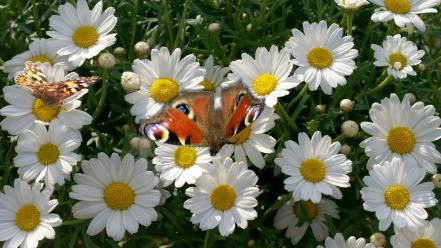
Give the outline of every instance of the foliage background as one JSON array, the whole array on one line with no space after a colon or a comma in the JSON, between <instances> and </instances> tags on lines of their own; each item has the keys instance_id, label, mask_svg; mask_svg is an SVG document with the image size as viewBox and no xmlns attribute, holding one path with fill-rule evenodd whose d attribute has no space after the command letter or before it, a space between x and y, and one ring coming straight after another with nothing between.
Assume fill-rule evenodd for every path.
<instances>
[{"instance_id":1,"label":"foliage background","mask_svg":"<svg viewBox=\"0 0 441 248\"><path fill-rule=\"evenodd\" d=\"M359 191L362 186L361 178L368 173L365 167L367 158L358 144L368 136L361 131L356 138L348 139L341 135L340 126L343 121L352 120L359 122L369 120L368 113L371 104L395 92L401 97L408 92L414 93L421 102L434 105L439 112L441 108L441 14L422 15L428 29L425 33L415 32L409 35L405 30L389 29L389 34L401 33L416 43L418 47L426 52L423 62L426 68L416 68L418 76L408 78L402 81L394 80L381 90L371 94L366 93L384 79L383 70L375 67L370 44L381 44L388 31L387 24L374 23L369 19L376 6L369 4L355 14L353 37L360 56L356 60L358 67L350 77L346 86L338 88L332 96L327 96L319 91L307 93L299 99L295 99L303 85L291 91L290 95L282 99L282 107L276 110L282 117L270 133L277 139L276 152L266 157L267 165L262 171L252 167L259 177L259 185L262 191L257 209L259 217L250 223L246 231L238 228L229 238L223 238L215 232L210 232L213 238L206 239L206 234L188 222L191 214L181 206L185 200L184 189L175 190L171 188L172 197L159 210L163 218L147 228L141 226L138 234L130 235L118 244L102 233L94 237L87 236L85 232L89 221L75 220L72 216L70 209L75 202L68 197L72 181L56 189L54 195L60 203L55 212L61 216L65 223L56 229L57 233L55 240L46 240L40 243L41 247L128 247L201 247L207 240L216 240L215 247L292 247L290 241L284 237L284 232L273 229L273 218L276 210L287 197L283 185L284 177L272 161L288 139L296 140L300 130L311 134L317 130L351 146L353 151L349 157L353 162L351 177L352 188L343 190L344 198L336 202L339 206L341 221L326 220L332 236L338 230L346 236L353 235L367 238L377 230L378 224L374 215L363 210ZM218 0L180 0L126 1L104 0L104 7L114 6L118 17L117 32L117 42L112 48L123 46L127 52L112 71L104 71L96 68L92 62L77 70L81 75L96 74L109 79L107 90L99 83L91 88L87 96L83 97L83 109L96 117L91 125L82 129L83 143L79 150L85 160L95 156L99 152L124 154L129 152L136 155L152 158L152 150L139 150L131 148L129 139L139 135L133 118L129 112L130 105L124 101L125 92L119 82L122 72L129 70L136 55L132 46L138 41L147 41L151 47L167 46L172 49L179 46L186 54L193 53L203 62L209 54L214 55L216 62L225 66L245 52L253 55L257 47L275 44L282 47L289 37L292 28L301 29L302 22L323 20L345 26L340 9L330 0L240 0L236 1ZM26 50L32 38L43 37L48 29L48 18L56 13L57 6L66 2L57 0L0 0L0 65L5 61ZM14 155L15 139L0 131L0 190L5 185L12 183L17 174L12 162ZM339 101L345 97L355 101L355 110L343 114L339 109ZM315 247L317 243L309 231L297 247ZM207 25L217 21L223 29L219 34L207 32ZM441 217L441 204L429 209L430 218ZM7 80L6 74L0 73L0 87L14 83ZM319 114L313 110L318 103L326 105L326 112ZM99 100L106 94L104 108L96 112ZM0 106L6 106L2 96L0 96ZM437 189L437 198L441 201L441 191ZM389 238L392 233L391 228L385 234ZM88 1L90 6L98 1Z\"/></svg>"}]
</instances>

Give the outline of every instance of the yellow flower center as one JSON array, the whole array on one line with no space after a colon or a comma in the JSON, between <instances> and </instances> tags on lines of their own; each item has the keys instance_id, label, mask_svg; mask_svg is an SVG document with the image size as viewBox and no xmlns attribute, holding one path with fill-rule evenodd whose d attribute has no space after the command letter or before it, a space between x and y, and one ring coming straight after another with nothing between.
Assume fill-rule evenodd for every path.
<instances>
[{"instance_id":1,"label":"yellow flower center","mask_svg":"<svg viewBox=\"0 0 441 248\"><path fill-rule=\"evenodd\" d=\"M173 154L174 160L177 166L181 168L186 169L194 165L195 162L197 157L197 151L192 147L185 146L181 146L177 148L176 148Z\"/></svg>"},{"instance_id":2,"label":"yellow flower center","mask_svg":"<svg viewBox=\"0 0 441 248\"><path fill-rule=\"evenodd\" d=\"M107 186L104 190L104 200L108 207L114 210L125 210L129 208L134 202L135 196L133 189L128 185L125 183L120 182L116 182Z\"/></svg>"},{"instance_id":3,"label":"yellow flower center","mask_svg":"<svg viewBox=\"0 0 441 248\"><path fill-rule=\"evenodd\" d=\"M404 187L400 185L395 185L388 187L386 191L384 193L384 200L387 206L390 208L394 210L402 210L406 208L410 200L408 190Z\"/></svg>"},{"instance_id":4,"label":"yellow flower center","mask_svg":"<svg viewBox=\"0 0 441 248\"><path fill-rule=\"evenodd\" d=\"M390 11L396 14L404 14L408 13L411 9L411 5L410 5L408 0L385 0L384 3L385 8Z\"/></svg>"},{"instance_id":5,"label":"yellow flower center","mask_svg":"<svg viewBox=\"0 0 441 248\"><path fill-rule=\"evenodd\" d=\"M312 183L316 183L320 182L325 178L326 172L326 168L321 160L320 160L312 158L311 159L307 159L302 162L300 168L300 173L304 179L304 180Z\"/></svg>"},{"instance_id":6,"label":"yellow flower center","mask_svg":"<svg viewBox=\"0 0 441 248\"><path fill-rule=\"evenodd\" d=\"M44 63L46 62L52 65L53 64L52 60L47 56L45 55L35 55L37 56L33 56L30 60L35 63L36 62L40 62Z\"/></svg>"},{"instance_id":7,"label":"yellow flower center","mask_svg":"<svg viewBox=\"0 0 441 248\"><path fill-rule=\"evenodd\" d=\"M221 184L214 188L210 196L210 200L213 207L214 208L218 210L223 211L230 209L234 204L236 199L236 193L235 191L230 185L226 184Z\"/></svg>"},{"instance_id":8,"label":"yellow flower center","mask_svg":"<svg viewBox=\"0 0 441 248\"><path fill-rule=\"evenodd\" d=\"M318 69L322 69L327 68L331 66L333 62L333 58L332 54L328 49L324 48L314 48L309 51L309 52L307 56L307 59L310 65Z\"/></svg>"},{"instance_id":9,"label":"yellow flower center","mask_svg":"<svg viewBox=\"0 0 441 248\"><path fill-rule=\"evenodd\" d=\"M199 84L203 86L205 91L215 91L215 85L211 82L207 80L204 80Z\"/></svg>"},{"instance_id":10,"label":"yellow flower center","mask_svg":"<svg viewBox=\"0 0 441 248\"><path fill-rule=\"evenodd\" d=\"M432 240L424 238L419 238L421 239L418 239L414 242L412 243L411 248L436 248L436 246Z\"/></svg>"},{"instance_id":11,"label":"yellow flower center","mask_svg":"<svg viewBox=\"0 0 441 248\"><path fill-rule=\"evenodd\" d=\"M86 49L94 45L95 45L98 40L99 35L95 27L86 25L85 26L81 26L76 29L75 30L72 35L72 40L74 44L78 47Z\"/></svg>"},{"instance_id":12,"label":"yellow flower center","mask_svg":"<svg viewBox=\"0 0 441 248\"><path fill-rule=\"evenodd\" d=\"M46 122L50 122L52 120L57 117L60 112L60 107L52 107L45 104L41 99L37 98L33 101L32 108L32 112L36 119L42 121Z\"/></svg>"},{"instance_id":13,"label":"yellow flower center","mask_svg":"<svg viewBox=\"0 0 441 248\"><path fill-rule=\"evenodd\" d=\"M32 204L27 204L29 205L24 205L17 210L15 217L15 222L17 226L21 231L30 232L34 230L40 223L40 212L38 208L34 205Z\"/></svg>"},{"instance_id":14,"label":"yellow flower center","mask_svg":"<svg viewBox=\"0 0 441 248\"><path fill-rule=\"evenodd\" d=\"M253 83L252 88L256 95L261 96L265 96L269 94L274 91L276 87L278 82L277 79L274 75L270 74L261 74L255 79Z\"/></svg>"},{"instance_id":15,"label":"yellow flower center","mask_svg":"<svg viewBox=\"0 0 441 248\"><path fill-rule=\"evenodd\" d=\"M400 63L400 68L398 68L398 70L402 70L407 64L407 60L405 56L398 52L397 53L393 53L389 55L389 57L388 61L391 66L395 69L395 63L398 62Z\"/></svg>"},{"instance_id":16,"label":"yellow flower center","mask_svg":"<svg viewBox=\"0 0 441 248\"><path fill-rule=\"evenodd\" d=\"M251 133L251 126L248 126L246 127L238 133L237 133L229 138L228 141L228 143L234 144L238 144L239 145L245 143L248 139Z\"/></svg>"},{"instance_id":17,"label":"yellow flower center","mask_svg":"<svg viewBox=\"0 0 441 248\"><path fill-rule=\"evenodd\" d=\"M415 137L411 130L405 127L395 127L390 130L387 136L387 143L391 151L398 154L406 154L412 151L415 145Z\"/></svg>"},{"instance_id":18,"label":"yellow flower center","mask_svg":"<svg viewBox=\"0 0 441 248\"><path fill-rule=\"evenodd\" d=\"M317 217L318 210L317 205L310 201L303 201L303 208L304 207L309 218L311 220L315 219L316 215ZM298 202L294 204L292 208L293 210L294 215L298 217L301 216L302 204L302 203Z\"/></svg>"},{"instance_id":19,"label":"yellow flower center","mask_svg":"<svg viewBox=\"0 0 441 248\"><path fill-rule=\"evenodd\" d=\"M59 148L55 145L51 143L46 143L41 146L37 152L36 155L40 164L47 166L55 163L58 159L60 155L60 153Z\"/></svg>"},{"instance_id":20,"label":"yellow flower center","mask_svg":"<svg viewBox=\"0 0 441 248\"><path fill-rule=\"evenodd\" d=\"M162 78L155 80L150 87L150 94L153 99L157 102L163 103L167 103L169 102L178 95L179 91L179 86L174 80L167 78Z\"/></svg>"}]
</instances>

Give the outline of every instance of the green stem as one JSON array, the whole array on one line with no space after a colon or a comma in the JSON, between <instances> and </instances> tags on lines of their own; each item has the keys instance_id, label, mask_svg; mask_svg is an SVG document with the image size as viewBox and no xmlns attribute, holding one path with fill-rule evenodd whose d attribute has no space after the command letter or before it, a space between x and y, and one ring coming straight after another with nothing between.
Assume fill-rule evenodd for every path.
<instances>
[{"instance_id":1,"label":"green stem","mask_svg":"<svg viewBox=\"0 0 441 248\"><path fill-rule=\"evenodd\" d=\"M383 88L384 87L391 81L392 78L389 74L383 81L374 88L369 91L369 93L372 93L377 91Z\"/></svg>"},{"instance_id":2,"label":"green stem","mask_svg":"<svg viewBox=\"0 0 441 248\"><path fill-rule=\"evenodd\" d=\"M281 102L277 102L276 107L277 113L279 113L288 125L289 126L296 130L298 129L297 125L296 124L290 117L284 108L280 103Z\"/></svg>"},{"instance_id":3,"label":"green stem","mask_svg":"<svg viewBox=\"0 0 441 248\"><path fill-rule=\"evenodd\" d=\"M131 27L132 27L131 33L130 48L129 52L130 50L129 57L130 55L129 61L133 60L134 56L134 46L136 34L136 26L137 14L139 6L139 0L134 0L134 13L132 13Z\"/></svg>"},{"instance_id":4,"label":"green stem","mask_svg":"<svg viewBox=\"0 0 441 248\"><path fill-rule=\"evenodd\" d=\"M389 21L387 31L387 35L391 35L393 31L394 27L394 21L392 20L393 21Z\"/></svg>"},{"instance_id":5,"label":"green stem","mask_svg":"<svg viewBox=\"0 0 441 248\"><path fill-rule=\"evenodd\" d=\"M353 13L348 13L347 16L347 34L351 36L352 36L352 31L353 17Z\"/></svg>"},{"instance_id":6,"label":"green stem","mask_svg":"<svg viewBox=\"0 0 441 248\"><path fill-rule=\"evenodd\" d=\"M176 48L180 45L178 44L182 41L180 39L184 32L185 26L185 21L187 16L188 8L188 4L189 6L188 0L187 0L184 2L184 6L182 14L178 28L177 36L176 37L173 48Z\"/></svg>"},{"instance_id":7,"label":"green stem","mask_svg":"<svg viewBox=\"0 0 441 248\"><path fill-rule=\"evenodd\" d=\"M305 95L308 90L308 85L306 82L300 93L288 104L287 109L291 109L292 106L296 103Z\"/></svg>"},{"instance_id":8,"label":"green stem","mask_svg":"<svg viewBox=\"0 0 441 248\"><path fill-rule=\"evenodd\" d=\"M94 113L92 117L95 122L96 119L101 113L104 106L107 93L108 81L108 77L107 79L108 74L105 70L102 74L102 80L101 93L97 108L96 108Z\"/></svg>"},{"instance_id":9,"label":"green stem","mask_svg":"<svg viewBox=\"0 0 441 248\"><path fill-rule=\"evenodd\" d=\"M213 241L214 243L213 236L213 229L211 229L206 231L205 236L203 248L207 248L212 247Z\"/></svg>"},{"instance_id":10,"label":"green stem","mask_svg":"<svg viewBox=\"0 0 441 248\"><path fill-rule=\"evenodd\" d=\"M171 25L172 21L170 18L170 14L169 12L167 0L163 0L162 3L163 1L164 16L164 20L165 24L168 34L170 42L170 44L171 46L171 42L175 39L173 39L173 34Z\"/></svg>"},{"instance_id":11,"label":"green stem","mask_svg":"<svg viewBox=\"0 0 441 248\"><path fill-rule=\"evenodd\" d=\"M431 63L427 63L426 66L430 66L435 64L441 61L441 56L438 57L430 62Z\"/></svg>"},{"instance_id":12,"label":"green stem","mask_svg":"<svg viewBox=\"0 0 441 248\"><path fill-rule=\"evenodd\" d=\"M3 59L1 57L0 59L0 66L1 66L5 63Z\"/></svg>"},{"instance_id":13,"label":"green stem","mask_svg":"<svg viewBox=\"0 0 441 248\"><path fill-rule=\"evenodd\" d=\"M33 16L35 28L38 36L40 39L43 35L42 34L38 12L37 5L35 0L32 0L33 12Z\"/></svg>"},{"instance_id":14,"label":"green stem","mask_svg":"<svg viewBox=\"0 0 441 248\"><path fill-rule=\"evenodd\" d=\"M265 211L262 216L262 220L263 220L271 213L275 211L281 207L292 198L292 194L290 193L283 195L281 199L276 202Z\"/></svg>"}]
</instances>

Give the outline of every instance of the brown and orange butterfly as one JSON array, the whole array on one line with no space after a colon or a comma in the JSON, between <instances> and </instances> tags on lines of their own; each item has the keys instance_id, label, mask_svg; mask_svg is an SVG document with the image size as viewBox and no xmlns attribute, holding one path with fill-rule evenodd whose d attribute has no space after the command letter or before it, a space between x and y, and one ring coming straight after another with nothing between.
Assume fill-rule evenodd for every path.
<instances>
[{"instance_id":1,"label":"brown and orange butterfly","mask_svg":"<svg viewBox=\"0 0 441 248\"><path fill-rule=\"evenodd\" d=\"M64 100L69 97L92 84L96 82L100 78L96 76L88 77L82 77L75 79L58 82L49 82L45 74L39 69L37 65L30 61L27 61L24 68L22 72L15 77L15 81L18 85L31 91L32 95L42 100L46 105L51 106L61 106Z\"/></svg>"}]
</instances>

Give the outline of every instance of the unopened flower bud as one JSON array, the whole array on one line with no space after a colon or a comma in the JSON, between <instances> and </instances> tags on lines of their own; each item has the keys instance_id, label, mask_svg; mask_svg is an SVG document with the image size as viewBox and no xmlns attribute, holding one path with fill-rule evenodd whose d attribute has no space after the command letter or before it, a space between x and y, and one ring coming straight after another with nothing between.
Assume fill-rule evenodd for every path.
<instances>
[{"instance_id":1,"label":"unopened flower bud","mask_svg":"<svg viewBox=\"0 0 441 248\"><path fill-rule=\"evenodd\" d=\"M248 25L247 23L246 30L247 31L249 31L247 32L251 31L252 27L252 25L250 22Z\"/></svg>"},{"instance_id":2,"label":"unopened flower bud","mask_svg":"<svg viewBox=\"0 0 441 248\"><path fill-rule=\"evenodd\" d=\"M146 42L142 41L138 42L134 45L135 52L136 52L138 56L143 56L147 54L150 50L150 46Z\"/></svg>"},{"instance_id":3,"label":"unopened flower bud","mask_svg":"<svg viewBox=\"0 0 441 248\"><path fill-rule=\"evenodd\" d=\"M417 65L419 66L417 66L419 70L424 71L427 69L425 64L421 63L419 64Z\"/></svg>"},{"instance_id":4,"label":"unopened flower bud","mask_svg":"<svg viewBox=\"0 0 441 248\"><path fill-rule=\"evenodd\" d=\"M122 126L122 130L126 133L128 133L130 130L130 125L126 124L125 124Z\"/></svg>"},{"instance_id":5,"label":"unopened flower bud","mask_svg":"<svg viewBox=\"0 0 441 248\"><path fill-rule=\"evenodd\" d=\"M221 32L221 25L218 23L211 23L210 25L209 23L208 30L209 32L213 34L216 34Z\"/></svg>"},{"instance_id":6,"label":"unopened flower bud","mask_svg":"<svg viewBox=\"0 0 441 248\"><path fill-rule=\"evenodd\" d=\"M151 146L151 142L148 138L142 137L144 138L140 138L139 143L139 149L142 150L148 150Z\"/></svg>"},{"instance_id":7,"label":"unopened flower bud","mask_svg":"<svg viewBox=\"0 0 441 248\"><path fill-rule=\"evenodd\" d=\"M432 176L432 181L434 185L436 188L440 188L441 190L441 174L436 174Z\"/></svg>"},{"instance_id":8,"label":"unopened flower bud","mask_svg":"<svg viewBox=\"0 0 441 248\"><path fill-rule=\"evenodd\" d=\"M416 101L416 97L413 93L409 92L405 94L405 97L409 97L408 98L410 102L410 104L414 104Z\"/></svg>"},{"instance_id":9,"label":"unopened flower bud","mask_svg":"<svg viewBox=\"0 0 441 248\"><path fill-rule=\"evenodd\" d=\"M351 120L347 120L349 121L346 121L342 124L341 129L342 133L345 137L352 138L357 136L359 129L359 127L357 123Z\"/></svg>"},{"instance_id":10,"label":"unopened flower bud","mask_svg":"<svg viewBox=\"0 0 441 248\"><path fill-rule=\"evenodd\" d=\"M124 72L121 77L121 82L122 86L127 92L131 92L139 90L140 86L140 80L139 76L135 73L131 72Z\"/></svg>"},{"instance_id":11,"label":"unopened flower bud","mask_svg":"<svg viewBox=\"0 0 441 248\"><path fill-rule=\"evenodd\" d=\"M130 145L132 148L133 149L139 149L139 144L141 139L138 137L133 137L130 141Z\"/></svg>"},{"instance_id":12,"label":"unopened flower bud","mask_svg":"<svg viewBox=\"0 0 441 248\"><path fill-rule=\"evenodd\" d=\"M351 149L352 150L350 146L346 144L344 144L341 146L340 153L343 154L347 156L351 153Z\"/></svg>"},{"instance_id":13,"label":"unopened flower bud","mask_svg":"<svg viewBox=\"0 0 441 248\"><path fill-rule=\"evenodd\" d=\"M379 232L375 233L370 237L370 243L371 243L377 247L385 247L386 243L386 238L384 234Z\"/></svg>"},{"instance_id":14,"label":"unopened flower bud","mask_svg":"<svg viewBox=\"0 0 441 248\"><path fill-rule=\"evenodd\" d=\"M111 69L115 66L116 62L114 55L108 52L107 52L100 54L100 56L98 58L98 64L101 68L106 69Z\"/></svg>"},{"instance_id":15,"label":"unopened flower bud","mask_svg":"<svg viewBox=\"0 0 441 248\"><path fill-rule=\"evenodd\" d=\"M316 105L315 108L315 112L320 113L324 113L326 110L326 106L324 105L318 104L320 105Z\"/></svg>"},{"instance_id":16,"label":"unopened flower bud","mask_svg":"<svg viewBox=\"0 0 441 248\"><path fill-rule=\"evenodd\" d=\"M340 105L340 109L344 112L349 112L353 109L354 103L354 102L349 99L343 99L342 101L341 99Z\"/></svg>"},{"instance_id":17,"label":"unopened flower bud","mask_svg":"<svg viewBox=\"0 0 441 248\"><path fill-rule=\"evenodd\" d=\"M116 47L113 52L115 56L119 57L123 57L125 54L125 49L122 47Z\"/></svg>"}]
</instances>

